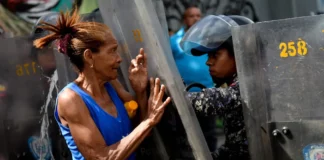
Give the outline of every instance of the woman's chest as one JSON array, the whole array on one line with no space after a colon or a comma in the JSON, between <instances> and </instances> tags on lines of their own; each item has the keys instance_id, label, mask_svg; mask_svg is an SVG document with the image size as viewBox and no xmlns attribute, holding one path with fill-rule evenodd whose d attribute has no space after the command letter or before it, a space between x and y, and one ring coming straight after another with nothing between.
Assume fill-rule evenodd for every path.
<instances>
[{"instance_id":1,"label":"woman's chest","mask_svg":"<svg viewBox=\"0 0 324 160\"><path fill-rule=\"evenodd\" d=\"M130 120L124 116L123 117L123 113L119 113L121 114L116 117L113 117L101 112L98 115L97 125L102 135L105 140L106 144L109 145L113 144L117 142L130 133L131 129L131 127Z\"/></svg>"},{"instance_id":2,"label":"woman's chest","mask_svg":"<svg viewBox=\"0 0 324 160\"><path fill-rule=\"evenodd\" d=\"M114 102L109 99L101 100L103 99L95 99L96 102L101 109L105 112L113 117L117 118L118 115L118 111L115 104L114 103Z\"/></svg>"}]
</instances>

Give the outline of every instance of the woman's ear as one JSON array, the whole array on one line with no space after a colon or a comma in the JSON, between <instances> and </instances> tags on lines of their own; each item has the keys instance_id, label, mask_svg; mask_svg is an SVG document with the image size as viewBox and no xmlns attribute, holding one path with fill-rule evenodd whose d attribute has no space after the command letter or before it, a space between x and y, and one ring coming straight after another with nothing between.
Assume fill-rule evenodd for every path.
<instances>
[{"instance_id":1,"label":"woman's ear","mask_svg":"<svg viewBox=\"0 0 324 160\"><path fill-rule=\"evenodd\" d=\"M85 63L86 63L90 66L92 66L94 62L93 57L92 51L90 49L86 49L85 51L84 49L83 55Z\"/></svg>"}]
</instances>

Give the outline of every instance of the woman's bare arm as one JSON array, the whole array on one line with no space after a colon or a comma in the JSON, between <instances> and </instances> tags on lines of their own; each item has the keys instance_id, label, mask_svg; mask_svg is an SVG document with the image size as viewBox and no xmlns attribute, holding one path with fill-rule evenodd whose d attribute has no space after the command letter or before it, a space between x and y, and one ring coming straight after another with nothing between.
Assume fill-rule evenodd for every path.
<instances>
[{"instance_id":1,"label":"woman's bare arm","mask_svg":"<svg viewBox=\"0 0 324 160\"><path fill-rule=\"evenodd\" d=\"M125 89L121 83L117 80L114 80L109 83L113 86L117 93L124 102L127 102L131 100L135 100L139 105L140 109L139 116L140 114L140 120L143 120L147 117L145 117L147 114L147 100L148 102L147 90L145 90L141 93L135 93L135 98L128 92Z\"/></svg>"},{"instance_id":2,"label":"woman's bare arm","mask_svg":"<svg viewBox=\"0 0 324 160\"><path fill-rule=\"evenodd\" d=\"M134 152L137 147L144 139L148 135L151 130L153 126L152 122L149 120L142 121L129 135L125 137L120 141L110 146L107 146L100 132L93 121L87 108L81 98L74 92L68 89L61 93L58 100L58 112L62 123L69 127L74 140L78 148L81 153L85 158L90 160L94 159L107 160L122 160L126 159Z\"/></svg>"},{"instance_id":3,"label":"woman's bare arm","mask_svg":"<svg viewBox=\"0 0 324 160\"><path fill-rule=\"evenodd\" d=\"M116 79L117 80L114 80L110 81L110 83L117 93L119 97L120 97L123 102L128 102L135 99L131 94L127 91L126 90L122 84Z\"/></svg>"}]
</instances>

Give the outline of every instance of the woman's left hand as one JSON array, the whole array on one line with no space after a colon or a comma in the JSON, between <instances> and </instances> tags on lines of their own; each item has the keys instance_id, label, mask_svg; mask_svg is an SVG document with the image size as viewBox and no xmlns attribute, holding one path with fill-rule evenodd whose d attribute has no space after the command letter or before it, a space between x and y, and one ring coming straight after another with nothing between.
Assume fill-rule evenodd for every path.
<instances>
[{"instance_id":1,"label":"woman's left hand","mask_svg":"<svg viewBox=\"0 0 324 160\"><path fill-rule=\"evenodd\" d=\"M131 64L129 68L129 79L132 87L136 94L137 93L141 93L145 91L148 84L148 80L147 65L147 58L143 48L141 48L139 53L136 57L135 59L132 59Z\"/></svg>"}]
</instances>

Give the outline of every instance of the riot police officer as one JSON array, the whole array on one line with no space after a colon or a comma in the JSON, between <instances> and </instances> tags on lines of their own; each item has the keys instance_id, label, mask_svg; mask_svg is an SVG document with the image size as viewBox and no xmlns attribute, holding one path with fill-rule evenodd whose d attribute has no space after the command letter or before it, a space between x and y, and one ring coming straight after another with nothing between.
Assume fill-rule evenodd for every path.
<instances>
[{"instance_id":1,"label":"riot police officer","mask_svg":"<svg viewBox=\"0 0 324 160\"><path fill-rule=\"evenodd\" d=\"M225 144L212 153L214 159L223 160L235 160L250 159L247 140L241 101L235 61L235 57L231 35L231 27L252 23L254 23L247 18L239 16L217 16L211 15L206 17L193 26L185 35L181 43L182 48L189 53L195 56L200 56L208 53L208 59L205 65L208 65L210 74L217 85L215 88L209 88L199 92L188 93L187 96L191 102L198 116L212 116L216 115L222 117L224 122ZM228 86L227 88L223 88L224 84Z\"/></svg>"},{"instance_id":2,"label":"riot police officer","mask_svg":"<svg viewBox=\"0 0 324 160\"><path fill-rule=\"evenodd\" d=\"M186 8L184 15L183 14L184 27L183 27L172 36L170 38L170 43L172 51L173 56L180 74L186 86L190 86L190 85L195 83L199 83L208 88L213 87L214 83L213 83L212 79L208 73L208 67L203 64L207 60L207 56L205 55L198 57L194 57L187 54L182 50L179 43L185 34L190 28L192 26L198 21L200 20L201 16L201 12L199 8L193 6ZM190 87L187 89L194 92L196 91L200 91L200 88Z\"/></svg>"}]
</instances>

